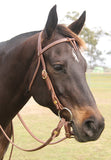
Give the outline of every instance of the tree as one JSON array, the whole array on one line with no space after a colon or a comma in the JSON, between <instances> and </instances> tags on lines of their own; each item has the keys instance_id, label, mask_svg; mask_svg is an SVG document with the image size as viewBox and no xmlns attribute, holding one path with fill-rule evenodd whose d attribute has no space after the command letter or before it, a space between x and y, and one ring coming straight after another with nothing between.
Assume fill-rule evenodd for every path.
<instances>
[{"instance_id":1,"label":"tree","mask_svg":"<svg viewBox=\"0 0 111 160\"><path fill-rule=\"evenodd\" d=\"M102 51L100 51L97 47L97 46L99 42L100 37L104 34L106 34L99 28L100 29L94 28L94 30L89 29L86 25L85 25L83 29L80 34L81 38L85 40L83 41L85 41L87 46L87 50L85 52L88 58L86 59L88 59L88 63L90 68L95 68L93 67L98 66L98 63L103 64L104 60L105 59L101 57L102 55ZM67 12L66 16L65 17L67 20L74 21L78 18L79 14L79 13L74 11L72 12Z\"/></svg>"},{"instance_id":2,"label":"tree","mask_svg":"<svg viewBox=\"0 0 111 160\"><path fill-rule=\"evenodd\" d=\"M111 37L111 32L107 33L108 32L104 33L109 37ZM106 53L107 55L111 55L111 50Z\"/></svg>"}]
</instances>

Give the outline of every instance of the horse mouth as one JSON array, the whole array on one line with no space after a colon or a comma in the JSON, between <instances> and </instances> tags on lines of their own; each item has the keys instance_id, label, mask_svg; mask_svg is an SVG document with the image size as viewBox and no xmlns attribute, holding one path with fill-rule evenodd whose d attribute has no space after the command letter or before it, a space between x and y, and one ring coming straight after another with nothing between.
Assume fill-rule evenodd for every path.
<instances>
[{"instance_id":1,"label":"horse mouth","mask_svg":"<svg viewBox=\"0 0 111 160\"><path fill-rule=\"evenodd\" d=\"M73 137L74 135L75 140L77 140L79 142L86 142L88 141L82 138L81 137L79 134L79 132L74 122L75 121L71 121L72 133Z\"/></svg>"},{"instance_id":2,"label":"horse mouth","mask_svg":"<svg viewBox=\"0 0 111 160\"><path fill-rule=\"evenodd\" d=\"M93 141L97 140L100 136L104 128L103 127L100 131L96 132L95 133L93 136L85 135L87 134L83 133L85 132L80 129L78 129L73 120L72 122L71 120L71 124L70 124L72 128L72 135L74 136L75 140L77 140L79 142L84 142Z\"/></svg>"},{"instance_id":3,"label":"horse mouth","mask_svg":"<svg viewBox=\"0 0 111 160\"><path fill-rule=\"evenodd\" d=\"M87 142L87 140L81 138L81 136L80 136L76 126L74 122L75 121L71 121L71 124L70 124L72 128L71 134L74 136L75 140L77 140L79 142Z\"/></svg>"},{"instance_id":4,"label":"horse mouth","mask_svg":"<svg viewBox=\"0 0 111 160\"><path fill-rule=\"evenodd\" d=\"M77 141L82 142L84 141L82 140L81 140L77 130L77 128L74 122L75 121L71 121L70 126L71 124L72 129L71 133Z\"/></svg>"}]
</instances>

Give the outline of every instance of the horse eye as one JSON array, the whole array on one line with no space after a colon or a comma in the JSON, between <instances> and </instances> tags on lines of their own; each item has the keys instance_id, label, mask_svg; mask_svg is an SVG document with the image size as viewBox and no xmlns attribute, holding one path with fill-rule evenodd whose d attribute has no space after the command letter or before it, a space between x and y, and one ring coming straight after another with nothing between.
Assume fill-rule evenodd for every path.
<instances>
[{"instance_id":1,"label":"horse eye","mask_svg":"<svg viewBox=\"0 0 111 160\"><path fill-rule=\"evenodd\" d=\"M55 70L58 71L63 71L64 69L63 65L59 64L55 64L54 67Z\"/></svg>"}]
</instances>

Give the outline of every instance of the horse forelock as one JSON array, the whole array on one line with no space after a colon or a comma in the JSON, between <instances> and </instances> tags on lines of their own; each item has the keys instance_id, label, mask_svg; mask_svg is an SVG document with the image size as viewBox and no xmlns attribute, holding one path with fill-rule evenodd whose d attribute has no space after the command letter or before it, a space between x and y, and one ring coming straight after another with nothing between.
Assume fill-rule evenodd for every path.
<instances>
[{"instance_id":1,"label":"horse forelock","mask_svg":"<svg viewBox=\"0 0 111 160\"><path fill-rule=\"evenodd\" d=\"M64 25L58 25L57 28L58 33L62 34L63 36L71 38L75 38L75 40L77 43L80 49L81 48L86 48L86 45L84 41L76 34L67 27Z\"/></svg>"}]
</instances>

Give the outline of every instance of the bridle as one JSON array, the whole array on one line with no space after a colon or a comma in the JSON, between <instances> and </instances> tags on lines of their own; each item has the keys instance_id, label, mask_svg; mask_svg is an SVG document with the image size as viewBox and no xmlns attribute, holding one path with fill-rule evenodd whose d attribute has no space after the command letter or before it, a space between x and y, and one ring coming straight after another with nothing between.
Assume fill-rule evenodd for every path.
<instances>
[{"instance_id":1,"label":"bridle","mask_svg":"<svg viewBox=\"0 0 111 160\"><path fill-rule=\"evenodd\" d=\"M44 60L43 53L49 49L50 48L58 44L65 42L70 42L76 52L78 49L75 42L75 38L63 38L55 41L48 45L42 49L42 32L40 32L38 39L38 44L37 46L38 50L37 55L38 59L38 63L37 65L31 81L29 85L29 91L30 91L33 84L39 68L40 64L41 61L42 67L42 77L46 82L48 89L51 93L52 100L57 109L58 110L62 110L64 108L63 105L62 105L57 97L55 92L51 81L46 69L46 65Z\"/></svg>"},{"instance_id":2,"label":"bridle","mask_svg":"<svg viewBox=\"0 0 111 160\"><path fill-rule=\"evenodd\" d=\"M41 62L42 66L42 79L44 79L47 85L49 91L50 91L53 103L58 111L58 114L60 118L60 121L57 126L52 132L51 137L45 142L40 141L37 137L35 137L28 127L27 127L25 123L21 117L19 113L18 116L23 125L33 138L34 138L41 143L44 143L41 146L33 149L24 149L18 146L14 143L14 138L11 142L11 140L6 134L1 125L0 124L0 128L4 135L12 145L12 149L13 151L13 146L14 146L19 149L24 151L28 151L29 152L38 150L48 145L49 144L55 144L67 138L71 138L73 134L71 130L71 124L73 117L72 119L72 114L71 110L63 106L60 102L56 94L49 76L47 72L45 61L43 55L43 53L49 49L50 48L58 44L65 42L69 42L71 44L75 51L76 52L78 51L78 47L76 45L75 38L63 38L55 41L46 46L47 47L42 48L42 32L40 32L38 38L37 51L36 53L38 58L38 62L34 72L33 76L29 85L28 89L29 93L31 89L38 72L40 65ZM65 130L65 133L66 137L61 140L58 141L54 143L50 143L52 140L60 134L60 131L63 126L64 126ZM66 120L62 117L62 113L63 111L67 112L70 116L70 119L68 121ZM11 160L12 151L11 152L9 160ZM13 130L13 127L12 128Z\"/></svg>"}]
</instances>

